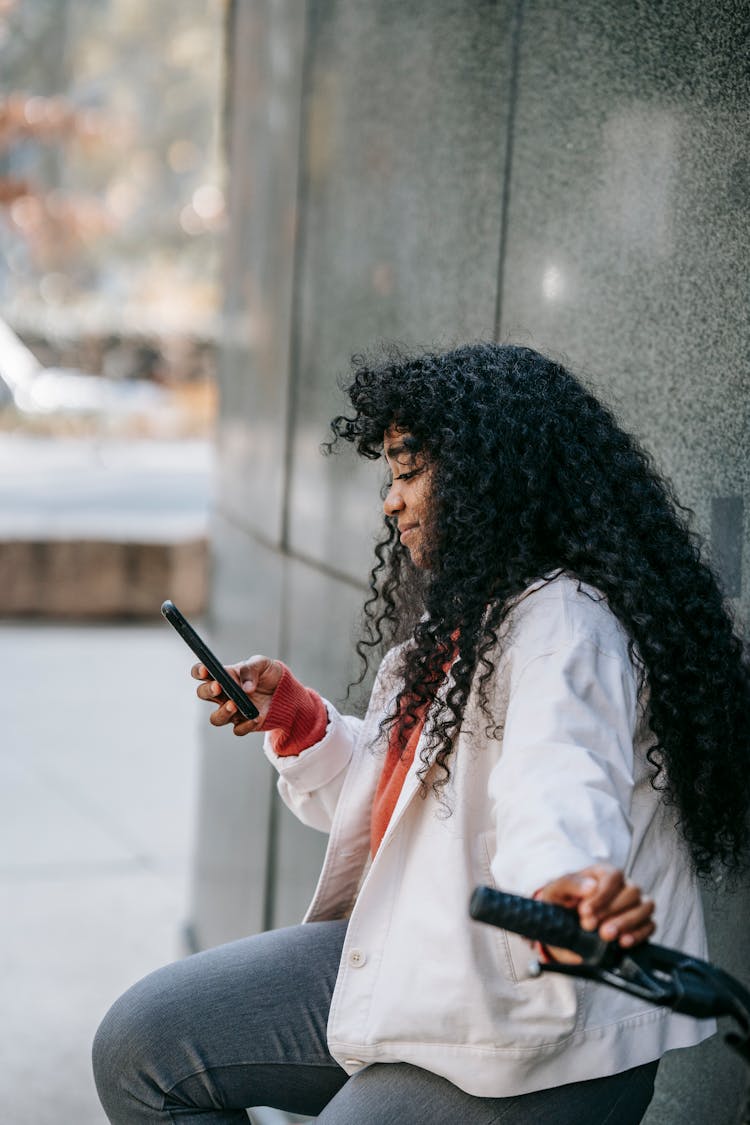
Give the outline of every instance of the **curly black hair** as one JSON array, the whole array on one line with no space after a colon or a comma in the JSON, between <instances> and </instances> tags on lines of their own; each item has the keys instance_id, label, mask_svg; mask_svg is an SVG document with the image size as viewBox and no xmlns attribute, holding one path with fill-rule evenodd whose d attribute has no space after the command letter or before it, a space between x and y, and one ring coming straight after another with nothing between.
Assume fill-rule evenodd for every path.
<instances>
[{"instance_id":1,"label":"curly black hair","mask_svg":"<svg viewBox=\"0 0 750 1125\"><path fill-rule=\"evenodd\" d=\"M480 342L441 352L404 353L393 347L374 362L357 355L346 388L354 414L334 418L328 452L346 440L365 458L379 459L388 427L408 433L431 470L428 566L417 569L399 540L394 520L386 516L364 609L364 635L356 647L366 669L369 657L404 639L400 669L403 687L383 727L415 725L444 676L446 654L456 653L450 691L422 752L421 785L439 795L450 775L449 759L475 673L479 670L480 700L489 720L484 691L510 601L533 581L560 569L601 592L629 635L631 656L648 683L653 783L675 807L698 872L709 873L719 863L736 872L746 859L750 797L750 664L716 576L702 556L701 542L690 526L691 512L682 506L647 454L589 389L558 363L526 347ZM438 767L430 788L424 779L434 763Z\"/></svg>"}]
</instances>

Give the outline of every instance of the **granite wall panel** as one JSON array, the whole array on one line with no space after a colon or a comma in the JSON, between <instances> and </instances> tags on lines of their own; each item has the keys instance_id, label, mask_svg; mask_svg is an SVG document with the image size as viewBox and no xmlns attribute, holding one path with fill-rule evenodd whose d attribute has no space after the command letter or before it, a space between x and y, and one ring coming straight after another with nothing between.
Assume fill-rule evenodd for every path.
<instances>
[{"instance_id":1,"label":"granite wall panel","mask_svg":"<svg viewBox=\"0 0 750 1125\"><path fill-rule=\"evenodd\" d=\"M293 412L294 432L289 504L289 543L293 550L360 581L368 564L372 523L369 471L342 459L320 460L317 450L331 416L342 410L335 379L347 371L350 354L371 347L383 338L408 344L442 344L469 337L492 335L495 315L503 175L509 95L512 3L437 0L427 7L415 0L318 0L310 27L310 56L304 136L304 212L302 219Z\"/></svg>"},{"instance_id":2,"label":"granite wall panel","mask_svg":"<svg viewBox=\"0 0 750 1125\"><path fill-rule=\"evenodd\" d=\"M225 303L220 369L221 399L218 442L220 452L218 490L220 510L272 543L281 541L292 301L297 214L299 129L306 12L306 0L240 0L232 6L228 34L228 80L225 137L228 160L233 171L228 184L228 229L225 239Z\"/></svg>"},{"instance_id":3,"label":"granite wall panel","mask_svg":"<svg viewBox=\"0 0 750 1125\"><path fill-rule=\"evenodd\" d=\"M522 5L506 245L502 264L501 335L555 353L588 378L653 452L683 501L692 508L738 610L747 618L750 601L747 529L742 516L750 482L750 375L747 360L750 227L747 222L747 140L750 115L750 72L742 47L748 24L747 4L731 0L705 5L695 0L649 5L622 5L613 0L574 0L562 6L547 0L528 0ZM695 1051L670 1054L661 1065L656 1097L646 1119L650 1125L686 1120L734 1122L744 1081L741 1065L716 1040ZM748 908L747 892L728 898L721 885L705 887L713 957L743 977L741 921Z\"/></svg>"},{"instance_id":4,"label":"granite wall panel","mask_svg":"<svg viewBox=\"0 0 750 1125\"><path fill-rule=\"evenodd\" d=\"M711 503L716 498L747 495L750 482L747 340L750 325L746 296L750 282L750 226L747 221L747 140L750 121L750 69L741 46L748 24L747 4L734 0L705 5L696 0L650 5L622 5L613 0L575 0L562 6L543 0L526 0L520 32L507 248L503 264L501 336L523 340L567 358L575 369L586 372L653 452L685 502L696 511L701 532L711 538ZM747 533L734 524L729 535L745 534L742 610L750 609Z\"/></svg>"}]
</instances>

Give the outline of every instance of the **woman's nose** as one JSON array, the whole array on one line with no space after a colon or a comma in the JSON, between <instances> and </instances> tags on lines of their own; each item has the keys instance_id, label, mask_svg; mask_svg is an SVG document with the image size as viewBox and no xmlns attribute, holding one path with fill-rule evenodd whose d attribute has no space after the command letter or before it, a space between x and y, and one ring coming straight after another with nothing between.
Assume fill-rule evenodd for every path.
<instances>
[{"instance_id":1,"label":"woman's nose","mask_svg":"<svg viewBox=\"0 0 750 1125\"><path fill-rule=\"evenodd\" d=\"M403 497L395 481L390 487L383 503L383 509L386 516L392 516L403 509L404 505Z\"/></svg>"}]
</instances>

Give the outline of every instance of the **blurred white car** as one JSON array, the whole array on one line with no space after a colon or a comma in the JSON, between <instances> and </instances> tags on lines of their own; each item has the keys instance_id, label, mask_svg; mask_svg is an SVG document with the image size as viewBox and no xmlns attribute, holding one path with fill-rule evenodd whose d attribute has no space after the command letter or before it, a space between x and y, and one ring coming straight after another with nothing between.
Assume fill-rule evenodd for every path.
<instances>
[{"instance_id":1,"label":"blurred white car","mask_svg":"<svg viewBox=\"0 0 750 1125\"><path fill-rule=\"evenodd\" d=\"M0 319L0 405L13 403L17 410L25 414L110 415L123 416L141 414L163 407L167 400L166 391L147 380L116 380L65 369L44 367L5 321Z\"/></svg>"}]
</instances>

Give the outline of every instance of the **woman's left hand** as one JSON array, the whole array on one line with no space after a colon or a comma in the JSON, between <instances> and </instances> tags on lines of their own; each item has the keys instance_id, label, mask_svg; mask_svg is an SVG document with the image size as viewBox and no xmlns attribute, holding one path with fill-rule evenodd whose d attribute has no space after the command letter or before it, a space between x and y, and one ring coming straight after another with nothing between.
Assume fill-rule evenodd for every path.
<instances>
[{"instance_id":1,"label":"woman's left hand","mask_svg":"<svg viewBox=\"0 0 750 1125\"><path fill-rule=\"evenodd\" d=\"M640 888L627 882L622 871L608 864L595 864L584 869L561 877L543 886L534 896L539 900L577 909L582 928L591 931L596 930L605 941L618 940L620 945L627 948L648 939L655 930L653 919L654 902L641 894ZM548 951L555 959L565 963L577 963L582 959L568 950L553 948Z\"/></svg>"}]
</instances>

